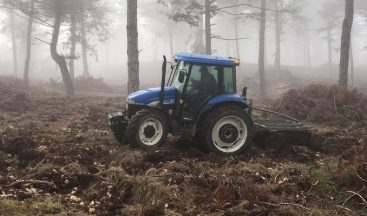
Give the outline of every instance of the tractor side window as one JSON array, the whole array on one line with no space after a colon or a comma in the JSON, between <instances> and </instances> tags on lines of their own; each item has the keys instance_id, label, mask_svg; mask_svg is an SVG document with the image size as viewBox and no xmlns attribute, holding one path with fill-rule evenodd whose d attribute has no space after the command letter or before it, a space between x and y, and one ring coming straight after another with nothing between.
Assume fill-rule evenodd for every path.
<instances>
[{"instance_id":1,"label":"tractor side window","mask_svg":"<svg viewBox=\"0 0 367 216\"><path fill-rule=\"evenodd\" d=\"M234 87L235 85L234 69L230 67L225 67L223 73L223 93L235 93L236 91Z\"/></svg>"},{"instance_id":2,"label":"tractor side window","mask_svg":"<svg viewBox=\"0 0 367 216\"><path fill-rule=\"evenodd\" d=\"M199 70L200 70L200 66L194 65L193 65L191 73L191 77L192 79L190 79L189 84L190 85L192 85L192 81L193 83L192 78L194 80L201 81L201 74Z\"/></svg>"},{"instance_id":3,"label":"tractor side window","mask_svg":"<svg viewBox=\"0 0 367 216\"><path fill-rule=\"evenodd\" d=\"M218 71L214 69L216 68L213 66L197 65L193 65L189 82L188 81L187 91L198 91L205 92L212 95L216 94L218 91Z\"/></svg>"},{"instance_id":4,"label":"tractor side window","mask_svg":"<svg viewBox=\"0 0 367 216\"><path fill-rule=\"evenodd\" d=\"M175 87L179 92L182 92L183 88L183 83L180 83L179 80L179 71L183 69L186 69L186 71L189 71L189 66L191 65L183 62L180 62L177 66L175 71L174 73L174 77L172 82L171 87Z\"/></svg>"}]
</instances>

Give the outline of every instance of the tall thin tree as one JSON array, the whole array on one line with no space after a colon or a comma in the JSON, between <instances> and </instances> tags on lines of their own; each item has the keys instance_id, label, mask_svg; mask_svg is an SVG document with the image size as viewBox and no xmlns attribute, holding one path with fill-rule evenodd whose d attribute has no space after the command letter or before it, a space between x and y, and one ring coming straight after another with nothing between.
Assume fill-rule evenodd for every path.
<instances>
[{"instance_id":1,"label":"tall thin tree","mask_svg":"<svg viewBox=\"0 0 367 216\"><path fill-rule=\"evenodd\" d=\"M82 51L83 69L83 76L85 77L89 77L89 73L88 56L87 54L88 50L88 44L86 36L85 22L85 18L83 14L82 14L80 19L81 41Z\"/></svg>"},{"instance_id":2,"label":"tall thin tree","mask_svg":"<svg viewBox=\"0 0 367 216\"><path fill-rule=\"evenodd\" d=\"M13 61L13 72L14 76L18 76L18 66L17 49L16 39L15 26L15 20L14 13L11 9L9 12L10 20L10 25L11 35L12 43Z\"/></svg>"},{"instance_id":3,"label":"tall thin tree","mask_svg":"<svg viewBox=\"0 0 367 216\"><path fill-rule=\"evenodd\" d=\"M140 81L139 80L139 61L138 40L137 17L137 0L128 0L127 3L127 27L126 25L127 33L127 44L128 66L128 93L131 93L139 90Z\"/></svg>"},{"instance_id":4,"label":"tall thin tree","mask_svg":"<svg viewBox=\"0 0 367 216\"><path fill-rule=\"evenodd\" d=\"M261 0L261 15L260 22L259 41L259 56L258 60L259 74L259 82L260 94L260 98L263 102L266 98L266 90L265 71L265 43L266 23L266 0Z\"/></svg>"},{"instance_id":5,"label":"tall thin tree","mask_svg":"<svg viewBox=\"0 0 367 216\"><path fill-rule=\"evenodd\" d=\"M275 72L276 76L279 76L281 60L281 43L282 25L282 19L280 9L284 9L282 7L282 2L278 0L276 0L274 1L275 7L275 35L276 43L275 58L274 62Z\"/></svg>"},{"instance_id":6,"label":"tall thin tree","mask_svg":"<svg viewBox=\"0 0 367 216\"><path fill-rule=\"evenodd\" d=\"M352 88L354 85L354 58L353 47L353 43L351 40L350 49L350 75L351 83L350 81Z\"/></svg>"},{"instance_id":7,"label":"tall thin tree","mask_svg":"<svg viewBox=\"0 0 367 216\"><path fill-rule=\"evenodd\" d=\"M341 41L341 51L340 55L339 74L339 86L343 88L347 88L348 86L348 76L349 58L350 54L351 34L353 24L354 14L354 0L345 0L345 17L343 23Z\"/></svg>"},{"instance_id":8,"label":"tall thin tree","mask_svg":"<svg viewBox=\"0 0 367 216\"><path fill-rule=\"evenodd\" d=\"M34 8L35 0L32 0L29 9L29 15L27 29L26 49L26 55L25 60L24 73L23 78L26 85L30 84L29 83L29 73L30 67L31 53L32 39L32 35L34 15Z\"/></svg>"},{"instance_id":9,"label":"tall thin tree","mask_svg":"<svg viewBox=\"0 0 367 216\"><path fill-rule=\"evenodd\" d=\"M206 49L206 53L207 55L211 55L212 51L211 44L211 36L212 38L211 31L211 0L205 0L205 33Z\"/></svg>"},{"instance_id":10,"label":"tall thin tree","mask_svg":"<svg viewBox=\"0 0 367 216\"><path fill-rule=\"evenodd\" d=\"M57 47L59 39L61 23L62 16L64 13L64 11L62 11L64 7L63 3L60 1L56 1L54 5L54 9L55 13L53 29L52 37L50 45L50 50L52 59L58 64L62 76L66 91L68 97L69 96L73 96L75 92L74 88L68 69L66 61L64 56L60 55L57 50Z\"/></svg>"},{"instance_id":11,"label":"tall thin tree","mask_svg":"<svg viewBox=\"0 0 367 216\"><path fill-rule=\"evenodd\" d=\"M70 17L71 24L70 29L70 37L71 45L70 54L69 59L70 57L69 66L70 76L73 81L74 81L75 75L75 64L74 64L76 57L76 45L77 41L76 30L76 18L74 14L73 13Z\"/></svg>"}]
</instances>

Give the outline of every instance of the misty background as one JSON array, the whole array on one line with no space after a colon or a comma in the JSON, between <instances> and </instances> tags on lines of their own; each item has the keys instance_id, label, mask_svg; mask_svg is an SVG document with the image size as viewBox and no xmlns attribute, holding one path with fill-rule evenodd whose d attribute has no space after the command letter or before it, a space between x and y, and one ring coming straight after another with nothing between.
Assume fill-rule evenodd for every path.
<instances>
[{"instance_id":1,"label":"misty background","mask_svg":"<svg viewBox=\"0 0 367 216\"><path fill-rule=\"evenodd\" d=\"M309 76L311 81L336 82L338 75L340 55L340 39L344 9L343 3L336 9L330 6L330 2L335 2L335 0L290 0L285 3L292 2L298 18L291 16L284 18L281 39L281 61L282 69L289 71L295 75ZM189 25L185 22L174 22L167 16L167 7L156 0L138 0L138 36L141 87L159 85L162 55L172 56L175 52L192 52L198 27ZM87 35L88 44L94 49L88 50L89 74L96 78L102 77L106 83L117 85L126 85L127 75L126 0L112 1L103 0L102 4L105 11L103 19L104 26L108 32L107 37L102 40L93 34ZM237 19L239 54L236 49L236 40L212 39L212 45L213 55L237 57L241 59L240 75L247 76L256 76L259 48L259 21L256 16ZM57 65L51 58L49 45L52 29L39 23L35 22L33 27L32 44L32 57L30 65L30 79L32 84L47 81L51 79L61 82L61 75ZM367 23L363 13L358 13L359 9L363 9L357 0L355 7L356 12L354 20L352 35L352 48L356 85L365 85L367 62ZM12 49L12 37L9 25L9 11L5 8L0 8L0 75L14 75ZM228 13L220 12L212 16L212 34L228 39L236 38L233 15L228 14L237 9L237 13L259 13L258 9L244 6L226 10ZM17 47L17 76L22 79L25 57L25 51L28 17L15 9L15 35ZM275 51L275 33L274 14L271 10L272 1L268 1L269 10L267 14L265 60L267 67L266 73L270 74L274 65ZM70 48L70 25L62 24L58 47L59 53L63 55L68 55ZM328 47L327 34L324 29L328 24L329 17L338 17L331 32L332 42L332 66L328 65ZM75 77L83 75L83 67L81 57L82 53L80 44L76 44ZM222 6L231 5L232 1L218 0L214 3ZM173 45L171 51L169 34L171 30ZM254 0L250 3L256 5L259 1ZM310 56L308 60L308 49Z\"/></svg>"}]
</instances>

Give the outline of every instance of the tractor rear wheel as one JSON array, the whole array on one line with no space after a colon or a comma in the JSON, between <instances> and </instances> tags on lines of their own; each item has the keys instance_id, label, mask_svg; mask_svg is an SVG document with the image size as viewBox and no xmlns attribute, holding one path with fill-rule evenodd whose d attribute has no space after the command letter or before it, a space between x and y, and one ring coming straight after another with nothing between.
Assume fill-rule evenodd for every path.
<instances>
[{"instance_id":1,"label":"tractor rear wheel","mask_svg":"<svg viewBox=\"0 0 367 216\"><path fill-rule=\"evenodd\" d=\"M136 113L131 119L128 126L127 130L127 134L128 142L134 147L141 147L147 149L151 149L159 147L163 144L167 135L168 131L168 121L165 115L161 112L157 110L151 110L143 110Z\"/></svg>"},{"instance_id":2,"label":"tractor rear wheel","mask_svg":"<svg viewBox=\"0 0 367 216\"><path fill-rule=\"evenodd\" d=\"M224 154L238 154L244 152L249 145L250 145L253 133L253 122L249 114L246 113L242 108L234 106L225 106L227 107L222 107L212 112L206 117L205 124L208 127L205 131L205 142L212 152Z\"/></svg>"}]
</instances>

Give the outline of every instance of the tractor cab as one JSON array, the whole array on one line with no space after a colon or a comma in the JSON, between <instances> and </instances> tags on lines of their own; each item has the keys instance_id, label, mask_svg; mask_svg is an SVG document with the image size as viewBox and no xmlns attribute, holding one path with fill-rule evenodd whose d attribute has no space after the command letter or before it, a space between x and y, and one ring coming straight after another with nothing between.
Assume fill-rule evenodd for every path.
<instances>
[{"instance_id":1,"label":"tractor cab","mask_svg":"<svg viewBox=\"0 0 367 216\"><path fill-rule=\"evenodd\" d=\"M176 107L176 117L184 122L194 122L199 120L201 109L229 98L237 97L242 103L244 99L236 95L236 67L239 63L239 61L235 59L211 56L179 53L174 58L176 63L171 73L168 83L169 86L177 90Z\"/></svg>"}]
</instances>

